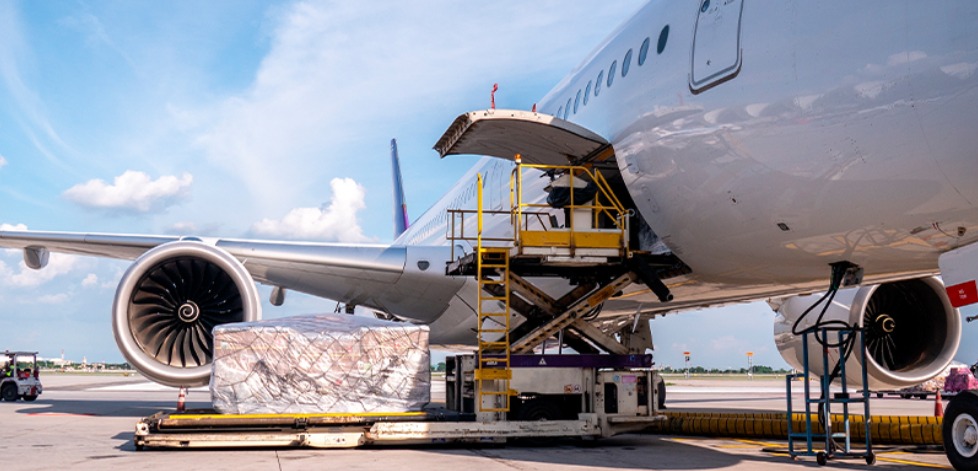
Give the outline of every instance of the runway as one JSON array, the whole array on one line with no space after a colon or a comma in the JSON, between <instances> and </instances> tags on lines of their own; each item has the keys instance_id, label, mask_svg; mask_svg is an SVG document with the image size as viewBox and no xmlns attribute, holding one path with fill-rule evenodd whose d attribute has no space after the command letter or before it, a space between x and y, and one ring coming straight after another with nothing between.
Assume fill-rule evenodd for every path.
<instances>
[{"instance_id":1,"label":"runway","mask_svg":"<svg viewBox=\"0 0 978 471\"><path fill-rule=\"evenodd\" d=\"M295 470L315 468L342 469L415 469L550 470L601 469L672 470L724 469L741 470L788 470L817 467L814 458L803 457L796 461L776 452L786 446L786 441L720 439L631 434L596 441L558 440L544 446L519 444L504 446L437 446L334 450L286 449L240 450L188 450L136 451L131 440L136 419L164 410L174 410L177 390L150 383L139 377L41 374L46 392L35 402L0 403L0 453L4 455L3 470L72 469L172 469ZM747 379L667 378L669 389L667 407L673 411L785 411L784 380ZM951 469L942 453L917 453L885 448L872 468L861 461L830 462L828 466L852 469ZM904 415L931 415L934 402L913 399L885 398L872 400L873 414ZM207 388L191 389L187 401L187 408L205 408L211 405ZM433 390L433 401L443 400L444 390L437 382Z\"/></svg>"}]
</instances>

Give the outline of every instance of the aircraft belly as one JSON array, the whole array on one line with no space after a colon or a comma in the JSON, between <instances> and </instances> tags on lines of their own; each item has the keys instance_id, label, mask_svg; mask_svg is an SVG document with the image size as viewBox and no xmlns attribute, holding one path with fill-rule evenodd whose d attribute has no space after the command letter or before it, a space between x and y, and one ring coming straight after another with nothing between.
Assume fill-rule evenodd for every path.
<instances>
[{"instance_id":1,"label":"aircraft belly","mask_svg":"<svg viewBox=\"0 0 978 471\"><path fill-rule=\"evenodd\" d=\"M864 266L868 275L934 271L941 252L978 239L978 157L978 137L973 124L978 116L978 33L969 22L978 17L978 4L962 2L954 20L917 1L894 5L844 2L842 19L822 2L796 2L792 7L765 9L762 15L745 8L743 20L743 68L735 78L694 95L688 89L685 76L663 77L648 87L631 115L635 122L612 139L622 174L642 216L669 247L693 270L693 276L704 282L753 285L799 283L826 278L830 261L849 260ZM673 37L681 44L691 32L674 26ZM824 24L839 25L826 35ZM689 57L672 57L688 63Z\"/></svg>"}]
</instances>

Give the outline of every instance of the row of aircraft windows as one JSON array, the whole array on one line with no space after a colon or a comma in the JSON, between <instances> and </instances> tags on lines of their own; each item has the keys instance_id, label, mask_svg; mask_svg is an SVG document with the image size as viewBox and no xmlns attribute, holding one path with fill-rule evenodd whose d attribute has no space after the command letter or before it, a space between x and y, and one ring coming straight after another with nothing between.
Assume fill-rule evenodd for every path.
<instances>
[{"instance_id":1,"label":"row of aircraft windows","mask_svg":"<svg viewBox=\"0 0 978 471\"><path fill-rule=\"evenodd\" d=\"M435 228L447 223L448 212L447 211L440 215L436 215L435 218L428 221L419 232L418 236L415 237L412 243L416 242L430 236ZM462 209L464 205L470 201L476 196L477 188L476 182L473 182L448 205L449 209Z\"/></svg>"},{"instance_id":2,"label":"row of aircraft windows","mask_svg":"<svg viewBox=\"0 0 978 471\"><path fill-rule=\"evenodd\" d=\"M605 71L601 70L595 80L589 80L583 91L579 89L574 98L568 98L566 104L559 108L555 116L566 120L571 113L577 113L581 105L587 106L591 96L598 97L603 83L608 89L612 86L617 72L618 64L617 59L612 61L605 78ZM650 46L650 38L646 37L640 47L637 60L638 66L643 66L647 60ZM667 43L669 32L669 25L665 25L660 32L657 43L657 54L662 54ZM630 48L626 53L622 61L620 74L622 78L627 76L630 68L634 50Z\"/></svg>"}]
</instances>

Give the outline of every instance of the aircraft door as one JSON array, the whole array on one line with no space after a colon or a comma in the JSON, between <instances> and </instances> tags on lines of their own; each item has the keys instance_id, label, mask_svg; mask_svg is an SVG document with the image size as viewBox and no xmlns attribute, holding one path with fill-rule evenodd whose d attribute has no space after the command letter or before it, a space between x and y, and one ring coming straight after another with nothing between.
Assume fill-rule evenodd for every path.
<instances>
[{"instance_id":1,"label":"aircraft door","mask_svg":"<svg viewBox=\"0 0 978 471\"><path fill-rule=\"evenodd\" d=\"M743 0L701 0L695 27L691 58L690 90L694 93L698 93L732 78L739 73L742 63L742 57L740 41Z\"/></svg>"}]
</instances>

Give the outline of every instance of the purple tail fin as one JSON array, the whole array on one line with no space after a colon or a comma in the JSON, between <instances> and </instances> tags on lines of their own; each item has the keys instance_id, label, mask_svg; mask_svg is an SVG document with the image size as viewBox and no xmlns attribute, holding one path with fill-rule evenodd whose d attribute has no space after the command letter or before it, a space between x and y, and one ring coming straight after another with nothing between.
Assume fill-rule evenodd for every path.
<instances>
[{"instance_id":1,"label":"purple tail fin","mask_svg":"<svg viewBox=\"0 0 978 471\"><path fill-rule=\"evenodd\" d=\"M409 221L403 188L401 172L399 162L396 139L391 139L391 161L393 177L394 220L394 235L395 239L405 232L409 225Z\"/></svg>"}]
</instances>

